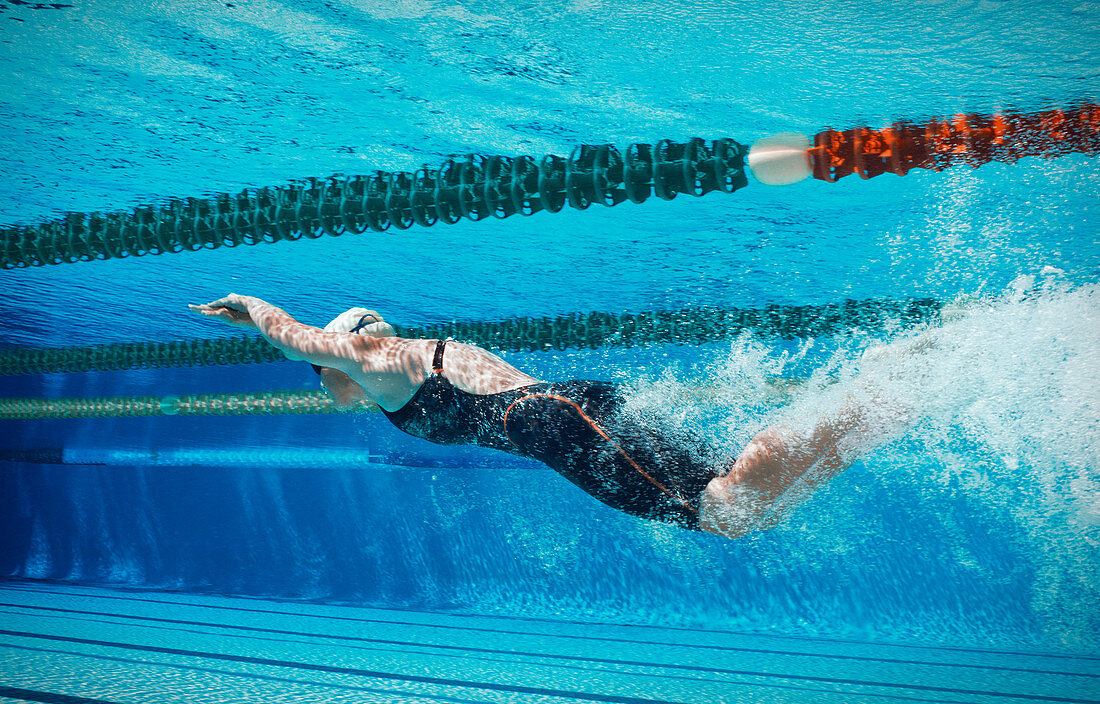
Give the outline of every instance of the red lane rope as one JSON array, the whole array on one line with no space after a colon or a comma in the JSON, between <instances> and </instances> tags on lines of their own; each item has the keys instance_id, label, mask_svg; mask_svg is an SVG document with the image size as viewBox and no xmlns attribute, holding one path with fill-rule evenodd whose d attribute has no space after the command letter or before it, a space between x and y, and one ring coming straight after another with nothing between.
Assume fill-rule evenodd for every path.
<instances>
[{"instance_id":1,"label":"red lane rope","mask_svg":"<svg viewBox=\"0 0 1100 704\"><path fill-rule=\"evenodd\" d=\"M862 127L842 131L826 130L817 134L809 151L814 178L831 182L854 173L865 179L888 172L903 175L916 168L938 171L961 163L974 167L994 161L1010 163L1027 156L1057 156L1070 153L1100 154L1100 104L1085 103L1071 108L1029 113L1006 111L991 115L963 114L948 118L934 118L923 124L899 122L879 130Z\"/></svg>"}]
</instances>

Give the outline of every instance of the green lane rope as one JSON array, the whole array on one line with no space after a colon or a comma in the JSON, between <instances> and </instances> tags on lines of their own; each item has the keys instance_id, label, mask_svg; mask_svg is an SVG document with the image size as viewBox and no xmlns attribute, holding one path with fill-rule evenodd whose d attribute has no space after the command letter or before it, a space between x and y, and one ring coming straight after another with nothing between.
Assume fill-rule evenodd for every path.
<instances>
[{"instance_id":1,"label":"green lane rope","mask_svg":"<svg viewBox=\"0 0 1100 704\"><path fill-rule=\"evenodd\" d=\"M541 158L469 155L460 160L450 159L437 169L423 167L414 172L385 172L324 179L311 178L274 188L247 189L238 194L219 194L212 198L173 199L166 208L140 207L131 212L99 213L69 213L61 220L34 226L0 229L0 268L6 269L206 249L372 231L482 219L560 211L565 205L582 210L595 203L610 207L627 200L640 204L653 195L668 201L683 193L700 196L713 191L731 193L748 184L744 169L745 147L728 138L707 142L696 137L683 144L664 139L656 144L630 144L622 154L612 145L580 145L567 159L551 154Z\"/></svg>"},{"instance_id":2,"label":"green lane rope","mask_svg":"<svg viewBox=\"0 0 1100 704\"><path fill-rule=\"evenodd\" d=\"M323 391L275 391L252 394L222 394L149 397L79 398L57 399L0 398L0 420L57 419L158 416L302 415L341 413ZM378 410L374 404L362 403L351 410L360 412Z\"/></svg>"},{"instance_id":3,"label":"green lane rope","mask_svg":"<svg viewBox=\"0 0 1100 704\"><path fill-rule=\"evenodd\" d=\"M638 346L656 343L697 344L729 339L745 330L786 339L826 335L854 329L877 331L889 325L909 326L934 320L943 304L931 297L898 300L882 299L849 300L836 304L797 306L770 305L762 308L693 308L671 311L614 314L599 312L538 318L517 318L500 321L449 322L417 327L394 326L398 337L421 339L451 338L499 351L517 352ZM250 336L229 339L124 343L86 347L37 348L15 347L0 349L0 375L121 370L126 369L224 365L287 361L283 354L260 337Z\"/></svg>"}]
</instances>

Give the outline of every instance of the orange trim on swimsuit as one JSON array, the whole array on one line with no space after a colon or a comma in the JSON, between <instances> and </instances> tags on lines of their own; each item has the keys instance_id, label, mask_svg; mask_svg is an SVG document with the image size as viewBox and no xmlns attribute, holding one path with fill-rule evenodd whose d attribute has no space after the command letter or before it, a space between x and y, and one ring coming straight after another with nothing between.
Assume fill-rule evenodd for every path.
<instances>
[{"instance_id":1,"label":"orange trim on swimsuit","mask_svg":"<svg viewBox=\"0 0 1100 704\"><path fill-rule=\"evenodd\" d=\"M563 402L572 406L583 420L604 439L609 442L622 457L638 472L647 480L668 496L693 513L699 512L680 496L672 492L648 473L615 442L613 438L594 421L586 415L577 403L567 398L551 394L531 394L522 397L511 403L506 409L503 420L504 432L509 441L519 449L522 450L511 438L507 428L508 415L514 406L524 400L535 398L547 398Z\"/></svg>"}]
</instances>

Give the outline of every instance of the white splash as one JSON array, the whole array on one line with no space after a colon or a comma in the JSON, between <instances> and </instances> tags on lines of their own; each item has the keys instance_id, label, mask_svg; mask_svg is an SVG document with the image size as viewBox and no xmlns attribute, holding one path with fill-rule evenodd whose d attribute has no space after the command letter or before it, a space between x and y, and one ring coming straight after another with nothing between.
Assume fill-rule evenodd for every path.
<instances>
[{"instance_id":1,"label":"white splash","mask_svg":"<svg viewBox=\"0 0 1100 704\"><path fill-rule=\"evenodd\" d=\"M814 345L808 341L794 355L776 354L750 336L736 339L729 356L706 368L704 385L679 379L672 373L637 384L631 404L662 408L686 432L705 435L733 455L758 431L773 423L805 428L852 396L876 399L884 432L866 440L856 465L798 507L782 526L747 542L763 574L779 573L796 563L809 570L848 554L858 562L899 538L902 524L926 526L917 537L936 552L952 556L947 568L955 576L991 585L1030 579L1030 605L1048 635L1063 642L1085 642L1100 622L1100 446L1100 285L1073 287L1059 277L1021 276L995 298L964 298L944 308L941 323L882 341L849 337L826 343L837 348L800 383L779 383ZM868 508L860 494L879 491L891 505ZM981 533L988 529L997 540L999 555L983 551Z\"/></svg>"}]
</instances>

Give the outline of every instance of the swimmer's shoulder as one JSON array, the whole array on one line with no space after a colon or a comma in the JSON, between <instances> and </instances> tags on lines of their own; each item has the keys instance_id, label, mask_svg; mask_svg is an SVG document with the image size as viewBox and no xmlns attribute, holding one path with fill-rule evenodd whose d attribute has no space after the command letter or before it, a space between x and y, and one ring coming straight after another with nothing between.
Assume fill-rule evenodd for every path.
<instances>
[{"instance_id":1,"label":"swimmer's shoulder","mask_svg":"<svg viewBox=\"0 0 1100 704\"><path fill-rule=\"evenodd\" d=\"M460 389L469 393L481 395L496 393L540 382L541 381L521 371L494 353L472 344L454 341L447 341L443 362L443 375ZM435 341L431 341L431 350L430 354L434 355Z\"/></svg>"}]
</instances>

